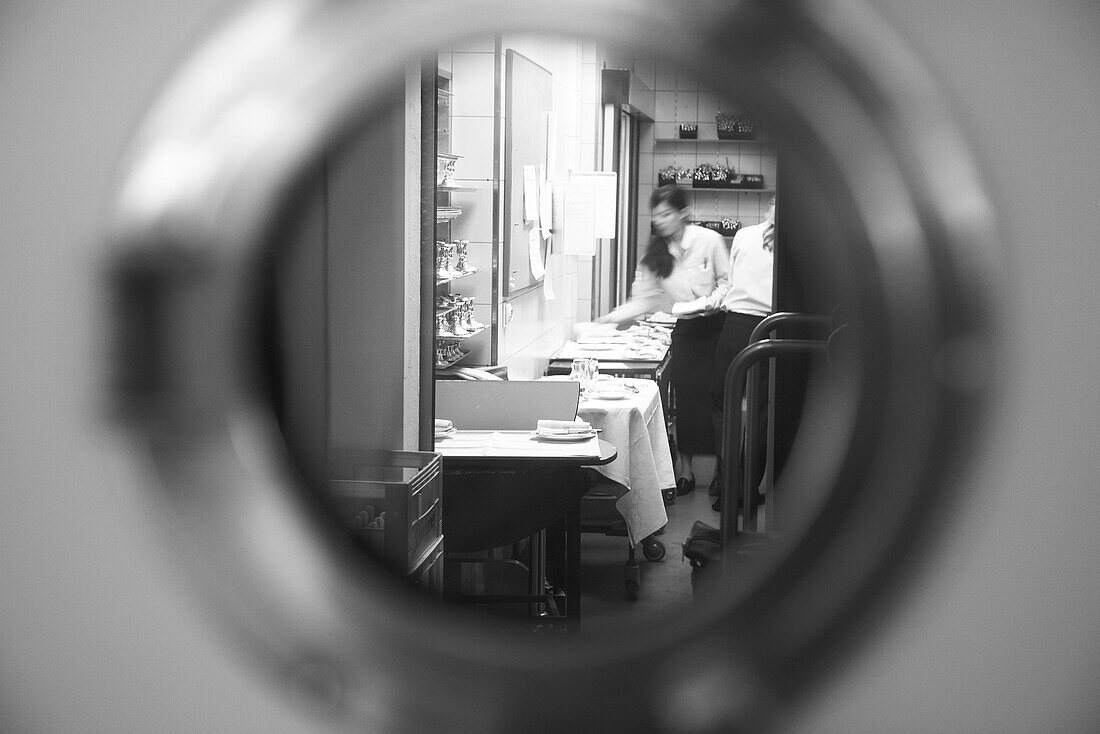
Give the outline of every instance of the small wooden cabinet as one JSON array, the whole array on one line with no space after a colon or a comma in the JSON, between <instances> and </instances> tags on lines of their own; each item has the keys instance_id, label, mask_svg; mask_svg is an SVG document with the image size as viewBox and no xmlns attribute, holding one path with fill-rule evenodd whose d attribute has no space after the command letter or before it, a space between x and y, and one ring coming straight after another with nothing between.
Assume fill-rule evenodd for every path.
<instances>
[{"instance_id":1,"label":"small wooden cabinet","mask_svg":"<svg viewBox=\"0 0 1100 734\"><path fill-rule=\"evenodd\" d=\"M349 477L329 480L329 493L343 522L368 551L390 569L430 592L442 593L442 556L444 542L442 528L442 473L440 455L431 452L387 451L350 452L343 458L341 476Z\"/></svg>"}]
</instances>

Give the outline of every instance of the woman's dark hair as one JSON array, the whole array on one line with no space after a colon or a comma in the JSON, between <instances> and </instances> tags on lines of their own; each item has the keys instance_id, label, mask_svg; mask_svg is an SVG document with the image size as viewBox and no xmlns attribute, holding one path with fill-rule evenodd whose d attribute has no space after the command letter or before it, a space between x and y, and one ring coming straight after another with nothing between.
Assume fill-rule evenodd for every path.
<instances>
[{"instance_id":1,"label":"woman's dark hair","mask_svg":"<svg viewBox=\"0 0 1100 734\"><path fill-rule=\"evenodd\" d=\"M674 264L674 258L669 250L667 239L658 235L651 225L651 235L647 250L640 263L645 266L660 278L666 278L671 274ZM661 204L667 204L678 211L687 208L686 195L677 185L662 185L653 191L650 198L649 205L651 211Z\"/></svg>"}]
</instances>

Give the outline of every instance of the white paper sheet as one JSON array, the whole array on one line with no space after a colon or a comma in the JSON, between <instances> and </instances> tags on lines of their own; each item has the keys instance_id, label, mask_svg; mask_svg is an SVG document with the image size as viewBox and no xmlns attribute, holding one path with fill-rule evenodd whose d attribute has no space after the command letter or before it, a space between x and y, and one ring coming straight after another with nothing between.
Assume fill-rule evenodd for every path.
<instances>
[{"instance_id":1,"label":"white paper sheet","mask_svg":"<svg viewBox=\"0 0 1100 734\"><path fill-rule=\"evenodd\" d=\"M570 182L581 185L587 185L592 188L594 199L594 221L595 237L608 239L616 237L617 227L616 218L617 174L613 172L606 172L570 171Z\"/></svg>"},{"instance_id":2,"label":"white paper sheet","mask_svg":"<svg viewBox=\"0 0 1100 734\"><path fill-rule=\"evenodd\" d=\"M592 187L586 184L569 183L563 187L564 193L562 234L564 238L562 251L566 254L585 255L592 256L595 251L595 193Z\"/></svg>"},{"instance_id":3,"label":"white paper sheet","mask_svg":"<svg viewBox=\"0 0 1100 734\"><path fill-rule=\"evenodd\" d=\"M539 191L539 228L542 234L543 239L549 239L551 234L553 201L552 194L547 177L547 169L545 164L540 164L539 169L538 181Z\"/></svg>"},{"instance_id":4,"label":"white paper sheet","mask_svg":"<svg viewBox=\"0 0 1100 734\"><path fill-rule=\"evenodd\" d=\"M543 287L544 299L548 301L556 300L556 295L553 286L553 277L551 271L551 264L549 258L548 258L545 265L545 274L543 282Z\"/></svg>"},{"instance_id":5,"label":"white paper sheet","mask_svg":"<svg viewBox=\"0 0 1100 734\"><path fill-rule=\"evenodd\" d=\"M545 273L545 269L542 257L542 240L538 229L533 228L528 231L529 247L529 260L532 275L537 280L544 277Z\"/></svg>"}]
</instances>

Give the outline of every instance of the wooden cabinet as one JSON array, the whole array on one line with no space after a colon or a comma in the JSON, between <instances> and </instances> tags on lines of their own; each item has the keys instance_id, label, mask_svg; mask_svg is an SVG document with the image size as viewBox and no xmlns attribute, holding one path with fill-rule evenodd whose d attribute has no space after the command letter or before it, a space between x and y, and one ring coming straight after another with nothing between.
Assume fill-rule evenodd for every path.
<instances>
[{"instance_id":1,"label":"wooden cabinet","mask_svg":"<svg viewBox=\"0 0 1100 734\"><path fill-rule=\"evenodd\" d=\"M442 473L440 455L428 452L396 451L348 451L338 457L339 475L350 478L329 480L329 493L342 519L371 554L392 570L432 593L442 593Z\"/></svg>"}]
</instances>

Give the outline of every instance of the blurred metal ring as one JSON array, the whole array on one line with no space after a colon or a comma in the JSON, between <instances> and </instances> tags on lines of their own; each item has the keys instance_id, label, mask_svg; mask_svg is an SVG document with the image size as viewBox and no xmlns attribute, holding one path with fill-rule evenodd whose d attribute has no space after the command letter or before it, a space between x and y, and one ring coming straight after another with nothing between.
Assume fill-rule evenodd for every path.
<instances>
[{"instance_id":1,"label":"blurred metal ring","mask_svg":"<svg viewBox=\"0 0 1100 734\"><path fill-rule=\"evenodd\" d=\"M270 673L329 708L334 723L389 730L437 728L484 731L544 728L668 731L748 730L781 717L781 704L796 696L859 640L861 628L915 567L947 513L953 482L980 437L984 407L997 384L993 320L1000 269L992 210L963 130L935 85L899 37L863 3L564 0L553 4L526 0L264 0L249 8L195 53L165 89L137 132L116 200L109 275L121 307L117 405L158 466L195 578L224 622L234 627ZM798 538L738 583L722 587L689 618L668 629L612 630L549 642L458 620L427 604L412 604L396 582L353 566L309 505L257 381L260 369L248 349L257 262L268 228L310 161L372 109L388 79L420 54L462 38L525 31L564 34L654 50L755 112L782 139L793 181L832 218L819 244L860 314L853 403L831 398L807 414L807 431L820 439L796 452L782 482L823 488L829 501L800 519Z\"/></svg>"}]
</instances>

